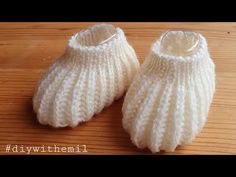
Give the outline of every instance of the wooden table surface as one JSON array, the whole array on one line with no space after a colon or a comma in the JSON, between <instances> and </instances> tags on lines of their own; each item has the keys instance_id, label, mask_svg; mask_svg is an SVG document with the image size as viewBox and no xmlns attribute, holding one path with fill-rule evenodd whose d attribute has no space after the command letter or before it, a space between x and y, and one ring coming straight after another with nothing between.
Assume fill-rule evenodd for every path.
<instances>
[{"instance_id":1,"label":"wooden table surface","mask_svg":"<svg viewBox=\"0 0 236 177\"><path fill-rule=\"evenodd\" d=\"M84 146L85 144L88 152L81 152L76 151L77 154L151 154L148 149L140 150L135 147L131 142L127 133L123 130L121 122L122 117L121 108L123 102L123 98L115 102L108 108L88 122L84 123L73 129L69 128L56 129L39 124L32 109L32 95L37 81L48 68L63 52L71 35L93 24L89 23L0 23L0 154L24 154L27 152L21 152L27 147L72 147L81 147L85 151ZM123 28L131 45L135 48L140 62L142 63L151 45L161 33L173 28L183 28L202 33L207 39L211 55L216 65L216 91L205 127L190 146L178 147L174 153L156 153L159 154L236 154L236 23L111 23L122 28ZM16 149L6 152L6 147L9 144ZM73 154L73 152L60 152L66 154ZM42 154L51 152L40 152Z\"/></svg>"}]
</instances>

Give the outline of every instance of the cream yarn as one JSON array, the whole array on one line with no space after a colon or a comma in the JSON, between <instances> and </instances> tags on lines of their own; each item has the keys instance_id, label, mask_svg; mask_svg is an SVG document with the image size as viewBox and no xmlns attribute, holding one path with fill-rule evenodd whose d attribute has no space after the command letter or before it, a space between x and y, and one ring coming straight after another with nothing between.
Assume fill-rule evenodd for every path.
<instances>
[{"instance_id":1,"label":"cream yarn","mask_svg":"<svg viewBox=\"0 0 236 177\"><path fill-rule=\"evenodd\" d=\"M207 42L204 37L200 34L192 32L174 31L170 31L162 35L161 38L154 43L147 58L131 84L126 95L122 110L123 116L122 120L124 129L130 134L132 142L139 148L143 148L147 147L153 152L157 152L161 150L170 151L174 151L177 146L191 143L192 141L201 130L206 122L208 112L213 96L215 89L215 67L208 52ZM191 43L195 45L195 50L186 51ZM181 50L186 50L181 56ZM175 52L173 56L173 51Z\"/></svg>"},{"instance_id":2,"label":"cream yarn","mask_svg":"<svg viewBox=\"0 0 236 177\"><path fill-rule=\"evenodd\" d=\"M48 124L54 127L76 126L78 123L90 120L94 114L99 113L105 106L109 106L114 100L122 96L139 68L139 64L134 50L128 43L122 29L113 26L108 24L98 24L72 36L65 52L49 69L38 83L33 99L33 106L40 124Z\"/></svg>"}]
</instances>

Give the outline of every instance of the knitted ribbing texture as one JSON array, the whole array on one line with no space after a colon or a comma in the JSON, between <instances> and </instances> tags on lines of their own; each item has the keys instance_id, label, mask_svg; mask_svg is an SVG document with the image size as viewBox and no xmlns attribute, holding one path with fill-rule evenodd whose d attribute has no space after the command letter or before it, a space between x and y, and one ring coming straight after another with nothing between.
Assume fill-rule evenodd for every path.
<instances>
[{"instance_id":1,"label":"knitted ribbing texture","mask_svg":"<svg viewBox=\"0 0 236 177\"><path fill-rule=\"evenodd\" d=\"M125 130L130 134L132 142L139 148L148 148L154 153L162 150L170 152L175 150L178 145L183 145L191 143L204 126L207 118L208 112L215 90L215 66L209 54L206 40L202 35L197 33L199 37L199 42L197 50L190 54L185 56L179 55L171 55L162 51L163 45L161 42L163 35L152 46L148 55L131 84L126 94L122 109L123 115L122 123ZM170 31L169 34L176 39L185 34L181 31ZM171 44L178 44L178 41L172 39ZM173 48L171 48L163 48L167 51ZM197 34L192 32L195 36ZM193 40L189 38L186 40Z\"/></svg>"},{"instance_id":2,"label":"knitted ribbing texture","mask_svg":"<svg viewBox=\"0 0 236 177\"><path fill-rule=\"evenodd\" d=\"M67 48L65 52L50 68L43 76L37 85L33 99L33 106L34 110L37 114L38 121L42 124L47 124L56 127L75 126L82 122L90 120L94 114L98 114L104 107L108 106L116 99L120 98L128 87L131 81L139 68L139 64L134 50L127 41L122 29L109 24L97 24L71 37Z\"/></svg>"}]
</instances>

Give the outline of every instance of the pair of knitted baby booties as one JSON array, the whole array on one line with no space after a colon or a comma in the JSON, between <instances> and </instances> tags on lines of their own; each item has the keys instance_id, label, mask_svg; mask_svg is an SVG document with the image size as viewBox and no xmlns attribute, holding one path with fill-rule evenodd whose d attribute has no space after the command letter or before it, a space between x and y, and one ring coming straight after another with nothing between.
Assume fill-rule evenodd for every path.
<instances>
[{"instance_id":1,"label":"pair of knitted baby booties","mask_svg":"<svg viewBox=\"0 0 236 177\"><path fill-rule=\"evenodd\" d=\"M47 124L55 127L76 126L80 123L90 120L95 115L102 111L103 108L109 106L115 100L121 97L128 88L122 109L123 117L122 121L124 129L130 134L132 142L139 148L143 148L147 147L153 152L157 152L161 150L170 151L174 151L177 146L191 143L204 126L215 89L215 67L209 55L206 39L200 34L193 32L172 30L164 34L153 44L147 57L141 67L137 58L134 50L127 41L122 29L116 28L112 25L108 24L98 24L72 36L65 52L49 69L38 83L33 99L33 106L40 124Z\"/></svg>"}]
</instances>

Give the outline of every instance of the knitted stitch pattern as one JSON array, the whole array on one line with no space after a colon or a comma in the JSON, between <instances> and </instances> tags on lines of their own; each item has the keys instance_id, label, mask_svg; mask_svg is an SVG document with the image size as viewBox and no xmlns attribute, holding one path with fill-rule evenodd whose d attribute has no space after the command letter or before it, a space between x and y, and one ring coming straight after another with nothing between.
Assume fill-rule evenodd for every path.
<instances>
[{"instance_id":1,"label":"knitted stitch pattern","mask_svg":"<svg viewBox=\"0 0 236 177\"><path fill-rule=\"evenodd\" d=\"M41 80L38 82L33 99L33 107L38 119L41 124L48 124L54 127L62 127L69 126L73 127L77 125L81 122L87 121L91 119L93 115L99 113L104 107L108 106L116 99L120 98L127 88L139 68L139 64L134 50L128 43L122 29L106 24L98 24L100 25L95 25L71 37L67 48L65 52L50 68L43 76Z\"/></svg>"},{"instance_id":2,"label":"knitted stitch pattern","mask_svg":"<svg viewBox=\"0 0 236 177\"><path fill-rule=\"evenodd\" d=\"M196 52L188 56L177 56L171 55L161 52L161 38L154 43L146 59L131 84L126 95L122 109L123 115L122 123L125 130L130 134L132 142L139 148L144 148L148 147L153 153L161 150L168 151L174 151L177 146L191 143L192 141L201 130L206 122L208 112L213 96L215 89L215 66L208 52L207 42L203 36L199 34L199 47Z\"/></svg>"}]
</instances>

